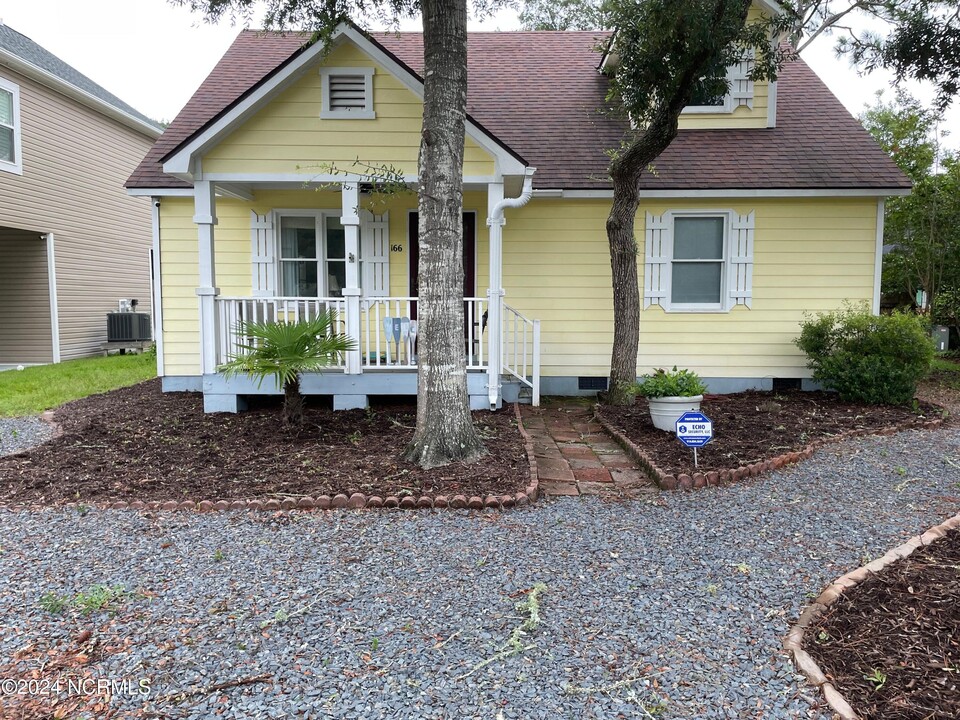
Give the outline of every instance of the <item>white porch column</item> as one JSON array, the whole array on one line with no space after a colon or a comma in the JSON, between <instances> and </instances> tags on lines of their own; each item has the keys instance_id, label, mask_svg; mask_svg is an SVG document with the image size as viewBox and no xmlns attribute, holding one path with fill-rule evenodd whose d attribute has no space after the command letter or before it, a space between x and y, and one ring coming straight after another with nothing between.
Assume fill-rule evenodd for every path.
<instances>
[{"instance_id":1,"label":"white porch column","mask_svg":"<svg viewBox=\"0 0 960 720\"><path fill-rule=\"evenodd\" d=\"M487 290L489 316L488 321L488 397L491 407L497 407L500 399L500 380L502 361L501 341L502 337L502 310L504 291L502 287L502 234L505 221L502 213L495 210L504 197L503 181L488 183L488 213L487 222L489 229L489 286Z\"/></svg>"},{"instance_id":2,"label":"white porch column","mask_svg":"<svg viewBox=\"0 0 960 720\"><path fill-rule=\"evenodd\" d=\"M199 255L199 285L195 291L200 299L201 370L203 375L216 373L217 329L216 325L215 298L220 292L216 285L214 227L217 223L215 204L215 186L212 182L200 180L194 183L195 214L193 220L198 229Z\"/></svg>"},{"instance_id":3,"label":"white porch column","mask_svg":"<svg viewBox=\"0 0 960 720\"><path fill-rule=\"evenodd\" d=\"M346 331L349 337L353 338L356 345L356 349L347 353L346 372L350 374L359 374L363 371L361 366L360 309L360 298L361 294L359 257L360 253L360 220L358 212L359 200L358 184L354 182L345 182L342 186L342 209L341 222L344 227L346 262L346 284L342 291L346 306Z\"/></svg>"}]
</instances>

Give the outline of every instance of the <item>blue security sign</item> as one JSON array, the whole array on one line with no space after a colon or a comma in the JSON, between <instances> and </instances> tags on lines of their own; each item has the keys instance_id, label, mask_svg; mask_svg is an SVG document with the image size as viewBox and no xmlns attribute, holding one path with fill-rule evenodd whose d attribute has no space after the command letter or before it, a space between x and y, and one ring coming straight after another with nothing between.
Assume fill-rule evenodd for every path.
<instances>
[{"instance_id":1,"label":"blue security sign","mask_svg":"<svg viewBox=\"0 0 960 720\"><path fill-rule=\"evenodd\" d=\"M678 439L688 447L696 448L703 446L711 440L713 436L712 421L700 412L685 412L676 422L676 434Z\"/></svg>"}]
</instances>

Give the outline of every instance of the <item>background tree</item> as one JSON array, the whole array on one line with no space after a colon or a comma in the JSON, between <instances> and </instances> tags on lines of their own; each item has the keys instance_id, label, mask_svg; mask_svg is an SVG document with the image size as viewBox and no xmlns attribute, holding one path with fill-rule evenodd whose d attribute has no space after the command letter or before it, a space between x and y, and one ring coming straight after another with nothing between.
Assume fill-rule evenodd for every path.
<instances>
[{"instance_id":1,"label":"background tree","mask_svg":"<svg viewBox=\"0 0 960 720\"><path fill-rule=\"evenodd\" d=\"M545 31L589 30L610 29L612 20L611 9L612 0L528 0L520 5L519 22L524 30Z\"/></svg>"},{"instance_id":2,"label":"background tree","mask_svg":"<svg viewBox=\"0 0 960 720\"><path fill-rule=\"evenodd\" d=\"M319 42L327 39L339 24L351 18L374 19L394 27L400 18L422 15L424 36L424 107L419 160L419 271L418 398L417 429L405 457L427 468L455 461L472 461L484 453L483 444L473 424L469 408L463 326L462 279L462 170L466 105L466 42L467 0L265 0L264 28L273 30L294 29L312 31ZM169 0L203 13L213 23L224 17L249 21L261 4L254 0ZM481 12L497 7L501 0L475 0L474 9Z\"/></svg>"},{"instance_id":3,"label":"background tree","mask_svg":"<svg viewBox=\"0 0 960 720\"><path fill-rule=\"evenodd\" d=\"M960 164L955 156L942 149L939 127L942 117L941 112L927 109L912 96L901 89L893 102L885 103L880 95L875 105L867 109L860 117L862 123L914 183L911 195L887 199L884 241L891 248L884 258L882 289L885 297L913 303L918 289L926 294L927 303L919 308L922 312L934 305L941 288L960 289Z\"/></svg>"},{"instance_id":4,"label":"background tree","mask_svg":"<svg viewBox=\"0 0 960 720\"><path fill-rule=\"evenodd\" d=\"M836 53L848 56L854 64L866 72L882 68L893 72L896 84L909 80L929 81L937 89L937 106L942 110L950 104L960 88L960 0L793 0L782 3L793 16L792 40L800 53L822 34L837 35ZM865 17L873 22L865 24L861 22ZM880 29L859 29L873 26Z\"/></svg>"}]
</instances>

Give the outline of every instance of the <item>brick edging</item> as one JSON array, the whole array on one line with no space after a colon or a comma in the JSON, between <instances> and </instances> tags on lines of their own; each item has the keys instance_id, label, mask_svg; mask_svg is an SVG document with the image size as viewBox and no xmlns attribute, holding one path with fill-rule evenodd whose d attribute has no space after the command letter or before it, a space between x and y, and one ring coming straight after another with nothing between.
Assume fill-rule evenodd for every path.
<instances>
[{"instance_id":1,"label":"brick edging","mask_svg":"<svg viewBox=\"0 0 960 720\"><path fill-rule=\"evenodd\" d=\"M93 502L89 503L76 502L66 503L60 506L69 508L96 507L101 509L167 511L194 511L204 512L234 510L268 511L396 508L403 509L468 509L481 510L486 508L499 509L526 505L536 501L539 487L537 468L532 439L523 427L518 404L514 403L514 410L530 466L530 479L524 490L510 495L467 496L463 495L411 496L368 496L362 493L328 495L266 500L210 500L194 501L190 500ZM50 505L7 505L0 503L0 510L10 510L44 508ZM42 419L54 426L56 436L63 433L52 419L53 412L43 413Z\"/></svg>"},{"instance_id":2,"label":"brick edging","mask_svg":"<svg viewBox=\"0 0 960 720\"><path fill-rule=\"evenodd\" d=\"M949 531L960 529L960 513L891 550L881 557L834 580L800 615L797 623L792 626L783 643L784 648L791 656L796 667L807 679L809 683L821 691L824 698L841 720L861 720L848 702L809 653L803 649L805 632L814 621L847 590L857 586L868 577L909 556L917 549L945 536Z\"/></svg>"},{"instance_id":3,"label":"brick edging","mask_svg":"<svg viewBox=\"0 0 960 720\"><path fill-rule=\"evenodd\" d=\"M631 440L605 419L595 410L594 417L605 431L621 445L625 451L662 490L691 489L720 485L750 477L756 477L762 473L810 458L818 448L838 443L858 437L891 435L908 430L940 428L945 423L945 418L936 418L919 423L905 422L872 430L868 429L853 430L814 440L798 451L793 451L746 466L702 473L672 475L665 472L655 464L653 460Z\"/></svg>"}]
</instances>

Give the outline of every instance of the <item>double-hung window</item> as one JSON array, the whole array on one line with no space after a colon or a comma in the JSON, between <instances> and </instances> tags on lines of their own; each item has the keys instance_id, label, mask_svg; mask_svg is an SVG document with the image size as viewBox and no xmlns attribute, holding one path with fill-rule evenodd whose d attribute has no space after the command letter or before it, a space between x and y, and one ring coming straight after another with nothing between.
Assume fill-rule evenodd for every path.
<instances>
[{"instance_id":1,"label":"double-hung window","mask_svg":"<svg viewBox=\"0 0 960 720\"><path fill-rule=\"evenodd\" d=\"M366 210L360 210L358 256L347 252L345 229L341 222L341 210L275 210L262 215L251 212L251 285L255 296L312 297L341 297L347 284L348 263L357 263L360 287L366 296L385 296L389 294L389 225L387 212L377 216Z\"/></svg>"},{"instance_id":2,"label":"double-hung window","mask_svg":"<svg viewBox=\"0 0 960 720\"><path fill-rule=\"evenodd\" d=\"M673 217L673 253L671 263L671 285L670 306L675 309L707 309L718 310L723 308L726 243L728 220L726 215L700 215L690 216L678 215Z\"/></svg>"},{"instance_id":3,"label":"double-hung window","mask_svg":"<svg viewBox=\"0 0 960 720\"><path fill-rule=\"evenodd\" d=\"M291 297L340 297L346 282L345 234L339 216L332 213L292 213L279 215L279 254L281 295Z\"/></svg>"},{"instance_id":4,"label":"double-hung window","mask_svg":"<svg viewBox=\"0 0 960 720\"><path fill-rule=\"evenodd\" d=\"M0 170L20 174L22 170L20 139L19 97L19 90L18 86L0 77Z\"/></svg>"},{"instance_id":5,"label":"double-hung window","mask_svg":"<svg viewBox=\"0 0 960 720\"><path fill-rule=\"evenodd\" d=\"M725 312L737 305L752 307L753 254L755 223L755 213L741 214L732 210L669 210L661 215L645 214L644 308L656 305L669 312Z\"/></svg>"}]
</instances>

